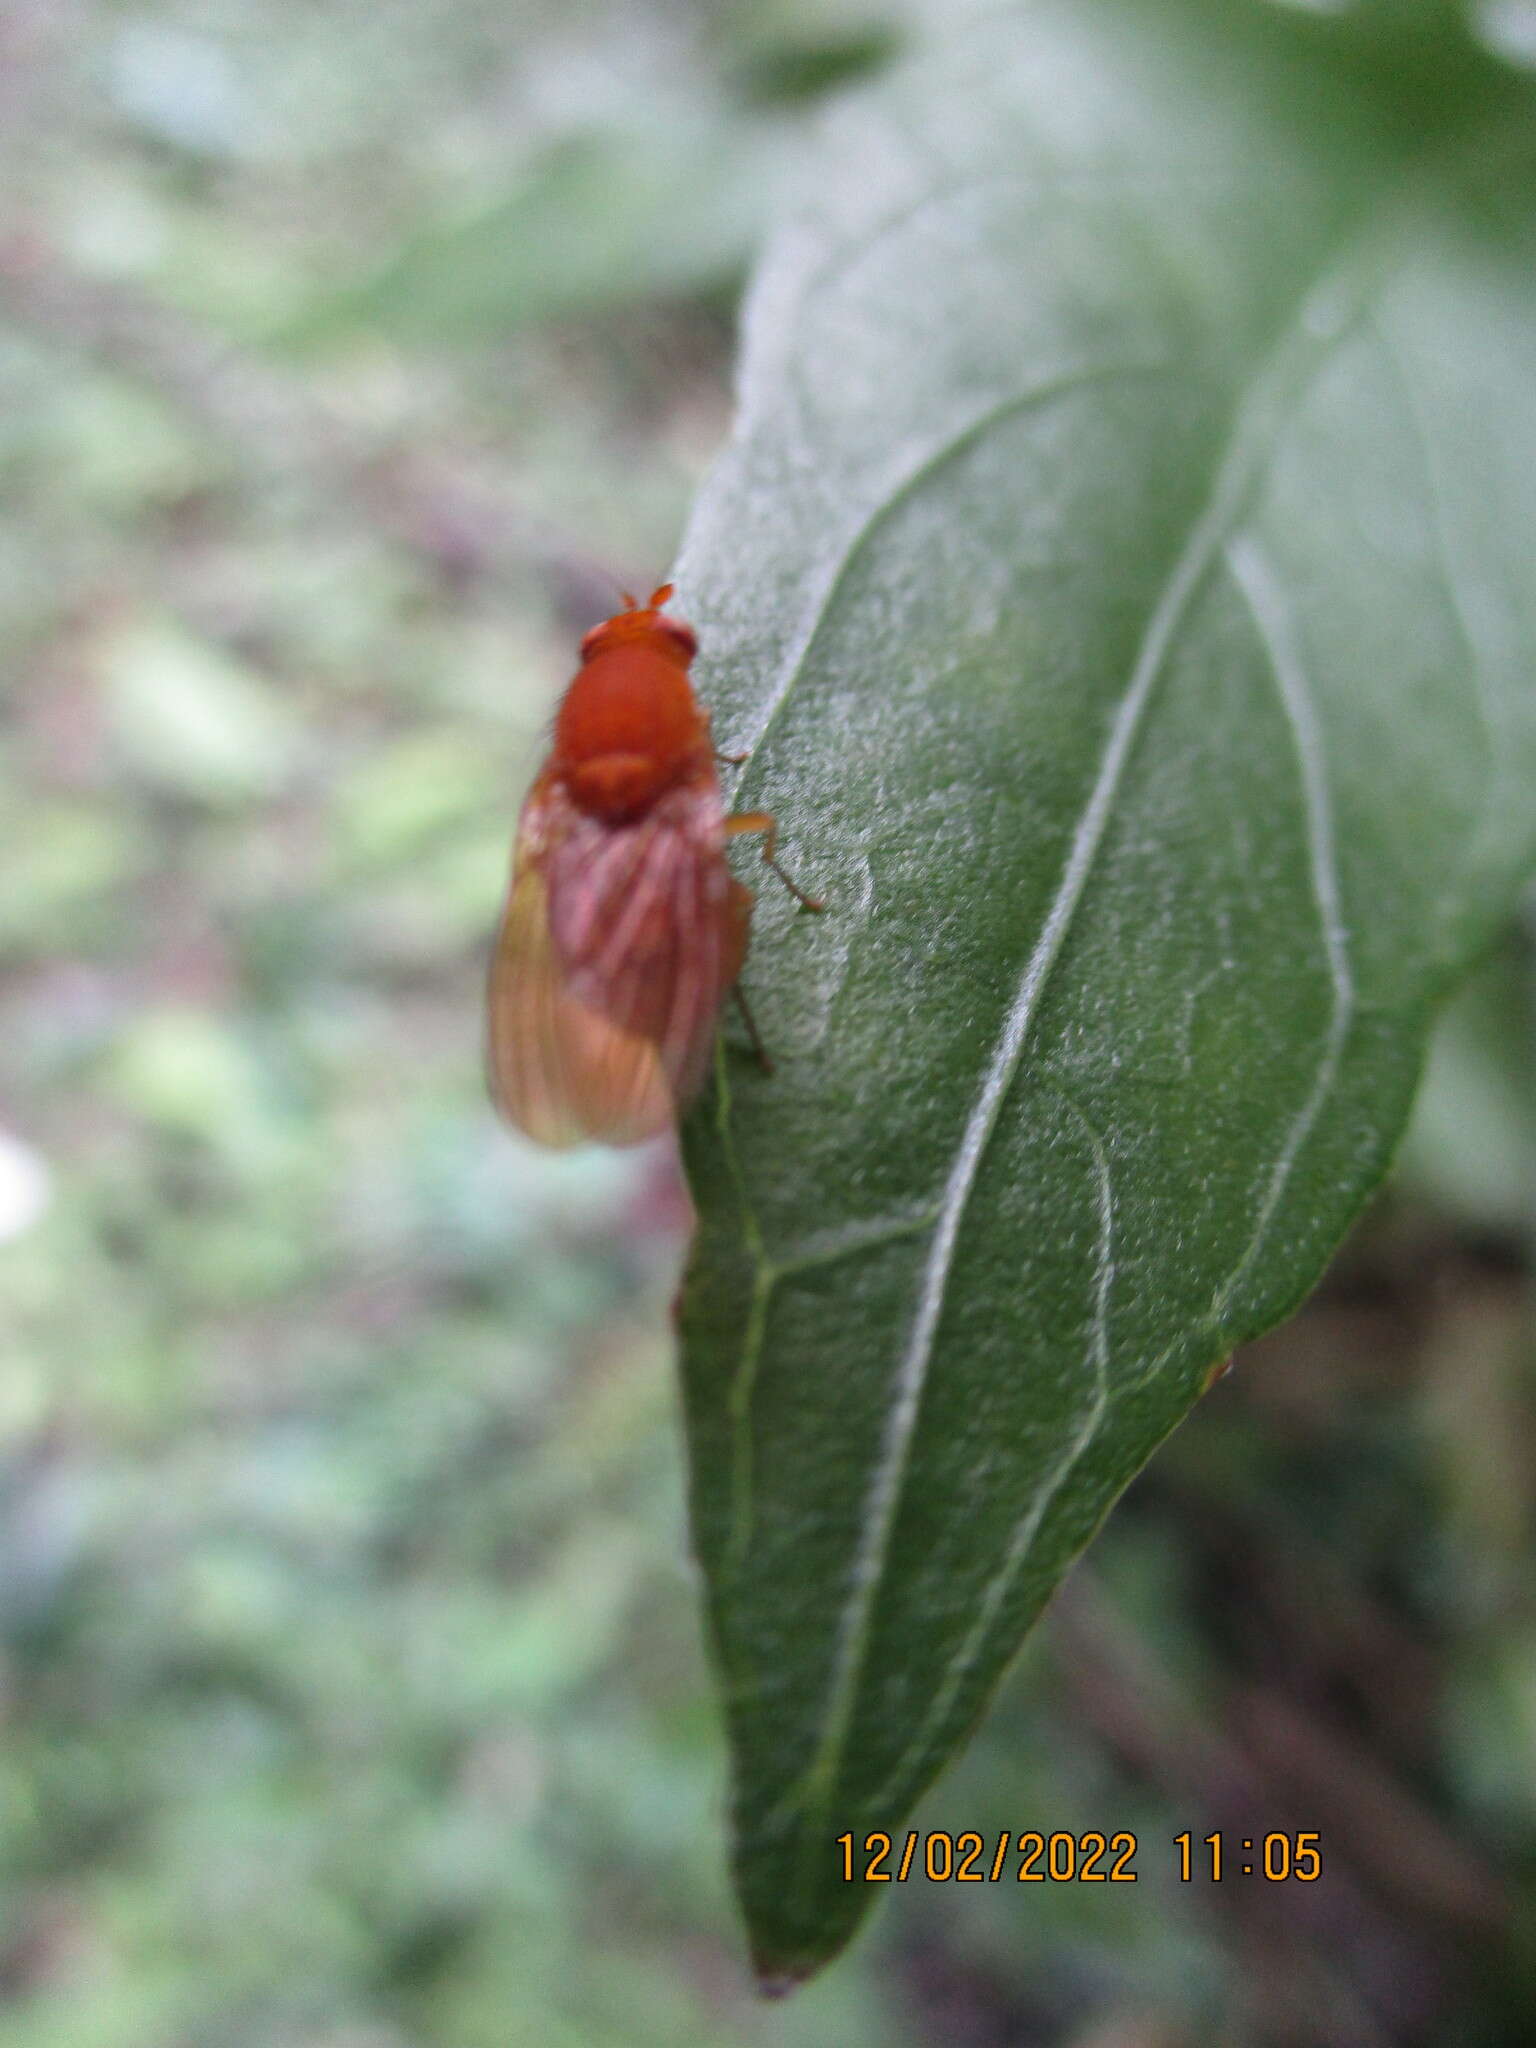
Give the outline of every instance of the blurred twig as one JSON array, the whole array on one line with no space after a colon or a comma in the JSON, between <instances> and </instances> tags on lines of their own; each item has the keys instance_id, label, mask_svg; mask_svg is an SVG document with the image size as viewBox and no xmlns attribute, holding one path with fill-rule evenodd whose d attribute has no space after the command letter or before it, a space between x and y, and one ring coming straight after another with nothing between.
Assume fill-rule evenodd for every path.
<instances>
[{"instance_id":1,"label":"blurred twig","mask_svg":"<svg viewBox=\"0 0 1536 2048\"><path fill-rule=\"evenodd\" d=\"M1418 1800L1299 1706L1256 1689L1239 1694L1224 1732L1184 1701L1127 1618L1081 1565L1054 1607L1053 1639L1076 1709L1123 1758L1159 1788L1197 1840L1218 1831L1226 1843L1227 1873L1211 1890L1213 1908L1232 1919L1243 1954L1237 1975L1249 2002L1252 2037L1341 2048L1418 2038L1412 2029L1444 2006L1457 1971L1459 1938L1495 1939L1505 1931L1501 1888L1468 1851L1452 1841ZM1269 1883L1234 1869L1239 1842L1306 1830L1319 1833L1325 1870L1316 1884Z\"/></svg>"}]
</instances>

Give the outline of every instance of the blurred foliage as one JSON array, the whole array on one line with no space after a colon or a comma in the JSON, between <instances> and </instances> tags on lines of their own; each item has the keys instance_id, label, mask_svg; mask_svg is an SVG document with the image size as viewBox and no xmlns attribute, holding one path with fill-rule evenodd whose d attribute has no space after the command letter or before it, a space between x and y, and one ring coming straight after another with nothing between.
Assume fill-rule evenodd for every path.
<instances>
[{"instance_id":1,"label":"blurred foliage","mask_svg":"<svg viewBox=\"0 0 1536 2048\"><path fill-rule=\"evenodd\" d=\"M1530 1594L1531 1405L1516 1118L1492 1194L1454 1160L1470 1119L1443 1095L1402 1192L1307 1315L1246 1358L1127 1502L977 1747L929 1804L929 1826L1130 1826L1145 1837L1138 1887L908 1888L874 1937L824 1983L776 2010L749 1998L724 1884L722 1762L685 1551L666 1314L686 1218L667 1157L537 1157L492 1123L480 1086L478 997L516 803L577 630L611 606L611 580L656 578L726 421L729 335L718 292L746 252L614 253L611 294L594 288L589 241L622 197L636 118L687 100L716 131L815 118L815 92L884 59L904 17L872 6L638 4L12 4L0 24L0 791L9 825L0 904L0 2027L7 2048L501 2048L530 2044L978 2042L1435 2039L1518 2040L1536 1880L1536 1611ZM490 318L452 350L336 304L448 225L492 216L570 152L606 170L542 253L540 319ZM1170 1836L1221 1823L1239 1793L1281 1825L1318 1826L1348 1886L1321 1930L1298 1894L1177 1885ZM1446 1082L1492 1104L1529 1098L1518 1060L1530 963L1518 950Z\"/></svg>"}]
</instances>

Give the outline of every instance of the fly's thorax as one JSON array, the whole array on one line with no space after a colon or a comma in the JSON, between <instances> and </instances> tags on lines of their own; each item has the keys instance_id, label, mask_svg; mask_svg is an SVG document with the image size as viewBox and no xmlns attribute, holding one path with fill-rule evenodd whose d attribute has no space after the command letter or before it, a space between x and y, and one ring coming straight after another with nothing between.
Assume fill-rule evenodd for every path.
<instances>
[{"instance_id":1,"label":"fly's thorax","mask_svg":"<svg viewBox=\"0 0 1536 2048\"><path fill-rule=\"evenodd\" d=\"M646 814L669 785L670 777L652 756L630 753L609 753L590 757L571 765L566 772L566 785L576 807L589 815L612 824L621 824Z\"/></svg>"},{"instance_id":2,"label":"fly's thorax","mask_svg":"<svg viewBox=\"0 0 1536 2048\"><path fill-rule=\"evenodd\" d=\"M646 646L660 652L686 669L697 653L697 639L691 626L682 619L662 613L653 606L623 611L593 628L583 638L580 651L583 662L589 662L599 654L628 646Z\"/></svg>"},{"instance_id":3,"label":"fly's thorax","mask_svg":"<svg viewBox=\"0 0 1536 2048\"><path fill-rule=\"evenodd\" d=\"M569 687L556 720L553 764L579 807L591 815L618 820L638 815L710 753L708 724L693 695L685 665L676 649L638 638L616 646L599 648L584 664Z\"/></svg>"}]
</instances>

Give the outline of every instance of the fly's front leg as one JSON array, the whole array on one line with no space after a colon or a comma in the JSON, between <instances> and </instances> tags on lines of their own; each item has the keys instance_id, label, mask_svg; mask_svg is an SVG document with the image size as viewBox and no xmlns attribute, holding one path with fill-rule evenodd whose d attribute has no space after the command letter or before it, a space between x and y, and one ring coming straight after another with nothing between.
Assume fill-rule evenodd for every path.
<instances>
[{"instance_id":1,"label":"fly's front leg","mask_svg":"<svg viewBox=\"0 0 1536 2048\"><path fill-rule=\"evenodd\" d=\"M775 1073L774 1063L767 1051L759 1031L752 1011L738 982L732 986L732 994L747 1032L752 1050L764 1075L770 1077Z\"/></svg>"},{"instance_id":2,"label":"fly's front leg","mask_svg":"<svg viewBox=\"0 0 1536 2048\"><path fill-rule=\"evenodd\" d=\"M725 832L730 837L759 834L764 838L762 858L804 908L813 912L821 912L825 907L824 900L810 896L792 879L775 858L776 822L772 815L765 812L749 812L730 817L725 822Z\"/></svg>"}]
</instances>

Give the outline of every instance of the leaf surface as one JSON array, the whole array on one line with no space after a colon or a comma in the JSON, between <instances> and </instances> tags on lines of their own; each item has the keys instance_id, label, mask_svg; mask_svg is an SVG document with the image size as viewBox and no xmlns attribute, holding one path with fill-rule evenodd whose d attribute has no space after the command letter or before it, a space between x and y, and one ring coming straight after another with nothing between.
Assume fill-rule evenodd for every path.
<instances>
[{"instance_id":1,"label":"leaf surface","mask_svg":"<svg viewBox=\"0 0 1536 2048\"><path fill-rule=\"evenodd\" d=\"M1536 232L1530 154L1498 83L1448 99L1440 127L1331 59L1317 24L1282 13L1042 0L978 24L847 108L814 171L814 201L772 247L750 305L737 437L698 507L679 577L721 746L752 748L736 802L778 813L785 864L830 907L811 919L765 880L745 983L778 1070L767 1080L731 1045L684 1141L701 1223L682 1308L694 1519L733 1745L738 1885L764 1979L803 1977L848 1939L874 1890L841 1882L838 1835L896 1828L973 1723L1049 1594L1124 1486L1232 1352L1299 1302L1383 1170L1406 1115L1435 1003L1483 945L1532 859L1536 624Z\"/></svg>"}]
</instances>

